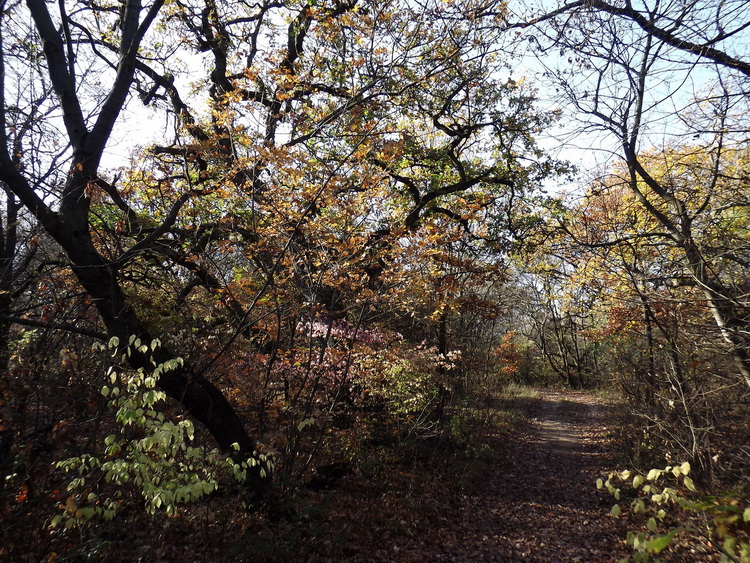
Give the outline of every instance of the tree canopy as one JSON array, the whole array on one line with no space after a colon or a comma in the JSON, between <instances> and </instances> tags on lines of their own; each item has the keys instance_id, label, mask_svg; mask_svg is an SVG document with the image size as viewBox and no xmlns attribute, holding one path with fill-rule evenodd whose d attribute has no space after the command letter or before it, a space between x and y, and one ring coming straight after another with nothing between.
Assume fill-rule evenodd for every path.
<instances>
[{"instance_id":1,"label":"tree canopy","mask_svg":"<svg viewBox=\"0 0 750 563\"><path fill-rule=\"evenodd\" d=\"M260 497L309 479L316 456L354 458L353 451L388 434L426 438L450 432L458 408L513 381L558 382L575 389L616 382L665 451L684 451L709 482L713 473L712 439L726 440L750 385L748 253L748 15L744 0L567 2L533 13L527 5L495 0L152 0L29 0L0 3L0 337L1 455L43 441L45 467L94 475L114 489L136 481L150 512L208 496L230 472ZM552 129L589 136L609 158L603 168L577 171L544 150ZM68 507L54 525L114 516L123 501L115 495L104 502L83 477L58 504ZM85 452L58 437L73 422L98 438ZM543 188L575 179L579 190L552 197ZM715 404L731 404L720 417Z\"/></svg>"}]
</instances>

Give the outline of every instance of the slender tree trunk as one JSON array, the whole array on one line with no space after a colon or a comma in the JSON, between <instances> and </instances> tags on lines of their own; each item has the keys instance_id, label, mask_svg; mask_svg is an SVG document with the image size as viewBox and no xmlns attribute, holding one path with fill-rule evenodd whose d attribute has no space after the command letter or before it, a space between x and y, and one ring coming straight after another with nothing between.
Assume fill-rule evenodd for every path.
<instances>
[{"instance_id":1,"label":"slender tree trunk","mask_svg":"<svg viewBox=\"0 0 750 563\"><path fill-rule=\"evenodd\" d=\"M92 299L110 336L116 336L124 346L133 335L145 342L151 342L153 337L131 307L118 281L117 265L106 262L96 249L90 235L88 221L88 200L85 195L85 188L96 174L86 170L84 163L74 164L64 192L69 197L67 206L63 205L59 213L52 212L33 192L24 178L14 169L0 165L0 176L28 208L34 212L41 225L66 253L75 276ZM246 458L253 454L255 442L247 432L241 419L218 388L202 377L191 373L188 365L182 370L167 372L160 377L158 385L171 398L181 403L191 416L206 427L222 450ZM260 466L256 465L249 477L249 485L260 495L270 486L270 480L259 477ZM151 356L131 352L129 363L136 368L152 369ZM160 364L175 357L165 350L156 351L153 360ZM237 453L231 446L236 443L241 447ZM80 196L71 201L71 194Z\"/></svg>"},{"instance_id":2,"label":"slender tree trunk","mask_svg":"<svg viewBox=\"0 0 750 563\"><path fill-rule=\"evenodd\" d=\"M729 296L725 295L724 290L707 274L707 265L703 257L693 241L689 238L683 245L685 256L692 274L699 285L710 309L715 322L724 340L730 347L730 352L737 368L749 388L750 386L750 353L747 339L742 336L742 332L748 329L747 322L736 315L735 308Z\"/></svg>"},{"instance_id":3,"label":"slender tree trunk","mask_svg":"<svg viewBox=\"0 0 750 563\"><path fill-rule=\"evenodd\" d=\"M436 414L438 420L442 421L444 417L446 404L448 399L448 390L445 381L450 371L443 365L438 366L438 372L440 379L438 390L438 402ZM447 362L448 354L447 323L447 311L443 310L440 317L438 327L438 353L443 357L443 362Z\"/></svg>"},{"instance_id":4,"label":"slender tree trunk","mask_svg":"<svg viewBox=\"0 0 750 563\"><path fill-rule=\"evenodd\" d=\"M648 173L639 161L634 149L635 138L629 142L625 142L623 146L631 177L630 188L635 197L645 208L667 231L674 244L682 249L686 266L699 286L713 315L716 324L725 342L730 345L730 351L739 372L748 387L750 387L750 352L747 339L743 337L741 332L748 330L748 323L737 316L731 297L726 294L719 281L710 272L710 265L707 263L693 237L691 225L693 220L689 215L685 203L677 198ZM650 202L638 186L639 177L658 195L658 197L674 211L676 219L672 219Z\"/></svg>"}]
</instances>

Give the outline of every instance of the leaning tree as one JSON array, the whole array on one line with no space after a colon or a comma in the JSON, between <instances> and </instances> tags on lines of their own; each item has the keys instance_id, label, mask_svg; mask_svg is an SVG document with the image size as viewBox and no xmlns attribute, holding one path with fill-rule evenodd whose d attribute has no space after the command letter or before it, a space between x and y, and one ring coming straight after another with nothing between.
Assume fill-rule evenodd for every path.
<instances>
[{"instance_id":1,"label":"leaning tree","mask_svg":"<svg viewBox=\"0 0 750 563\"><path fill-rule=\"evenodd\" d=\"M0 179L11 209L25 210L27 223L37 225L63 252L65 262L99 314L95 327L71 323L57 325L114 341L132 367L145 370L178 357L179 349L165 345L153 352L127 346L134 340L168 342L170 326L155 319L142 295L170 280L161 305L176 308L198 290L213 298L227 327L208 362L190 362L160 375L158 385L207 428L224 451L237 443L246 456L256 444L234 407L207 374L209 367L238 340L249 348L273 346L273 337L263 337L263 304L288 298L278 290L282 280L295 283L305 302L343 312L341 282L322 266L333 256L352 255L339 269L356 269L364 284L377 282L386 261L367 260L387 248L401 248L428 223L437 238L440 224L455 223L468 236L487 237L483 224L519 213L517 203L541 180L560 169L536 148L533 137L549 120L534 109L532 93L511 78L503 56L502 2L307 1L217 2L210 0L126 2L3 2L0 17ZM113 136L130 110L144 123L164 123L161 133L134 164L117 173L111 170ZM51 323L32 307L22 315L4 315L2 322ZM335 229L360 248L337 254ZM232 281L252 277L253 282L242 296L233 291ZM259 492L267 486L257 473L252 484ZM10 213L5 223L17 224Z\"/></svg>"}]
</instances>

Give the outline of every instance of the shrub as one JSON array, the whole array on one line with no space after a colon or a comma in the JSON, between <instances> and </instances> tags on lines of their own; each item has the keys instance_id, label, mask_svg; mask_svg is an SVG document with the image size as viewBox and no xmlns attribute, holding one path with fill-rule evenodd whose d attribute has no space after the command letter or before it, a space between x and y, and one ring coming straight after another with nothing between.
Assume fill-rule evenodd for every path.
<instances>
[{"instance_id":1,"label":"shrub","mask_svg":"<svg viewBox=\"0 0 750 563\"><path fill-rule=\"evenodd\" d=\"M262 455L256 455L240 463L220 455L219 451L193 446L194 428L190 420L172 421L158 409L167 396L155 387L160 375L181 366L182 360L178 358L156 366L152 372L110 368L109 383L100 390L109 400L109 408L114 411L118 430L104 439L104 455L100 457L89 454L72 457L56 463L56 467L72 476L67 486L68 497L65 503L60 505L63 510L52 519L51 527L76 527L97 519L112 520L121 506L140 496L149 515L161 509L169 516L175 515L179 505L194 502L218 489L220 474L227 473L240 482L246 479L248 469L260 464L271 469L274 462ZM159 345L158 340L146 345L131 337L130 347L137 348L142 352L155 351ZM109 346L115 349L119 343L114 337ZM265 477L265 469L261 469L261 475Z\"/></svg>"},{"instance_id":2,"label":"shrub","mask_svg":"<svg viewBox=\"0 0 750 563\"><path fill-rule=\"evenodd\" d=\"M675 544L678 539L689 544L704 544L720 554L722 562L750 563L750 539L748 535L750 518L750 504L746 495L740 491L711 495L700 494L689 475L691 465L687 462L680 465L668 466L664 469L652 469L645 475L627 470L617 473L611 473L606 480L597 479L597 489L606 489L618 502L611 508L611 514L616 517L622 513L624 506L637 516L646 518L645 530L628 533L627 542L635 551L632 560L636 562L648 562L653 555L657 555Z\"/></svg>"}]
</instances>

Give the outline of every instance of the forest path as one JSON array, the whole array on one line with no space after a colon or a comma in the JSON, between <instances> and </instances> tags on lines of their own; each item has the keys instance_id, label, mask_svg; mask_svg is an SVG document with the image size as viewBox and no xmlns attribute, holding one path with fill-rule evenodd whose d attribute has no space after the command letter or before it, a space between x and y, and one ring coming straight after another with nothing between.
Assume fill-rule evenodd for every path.
<instances>
[{"instance_id":1,"label":"forest path","mask_svg":"<svg viewBox=\"0 0 750 563\"><path fill-rule=\"evenodd\" d=\"M615 469L610 431L616 420L605 401L588 392L539 390L534 397L505 398L481 406L485 413L493 413L497 420L509 422L516 415L512 430L502 423L489 425L492 433L472 437L474 447L485 442L491 451L457 458L439 447L399 464L387 465L387 470L372 480L362 472L345 481L340 488L308 493L294 519L281 518L261 530L253 528L245 553L264 553L264 561L428 563L433 562L459 562L604 563L616 561L631 552L624 544L627 522L609 517L612 500L596 490L595 480ZM249 556L245 559L225 559L233 562L257 560Z\"/></svg>"},{"instance_id":2,"label":"forest path","mask_svg":"<svg viewBox=\"0 0 750 563\"><path fill-rule=\"evenodd\" d=\"M498 458L484 479L460 498L449 502L452 515L410 545L400 545L392 561L462 561L597 562L616 561L628 553L622 542L625 532L621 523L608 516L609 504L595 488L595 479L613 469L607 441L607 425L613 423L605 404L590 393L544 390L530 404L531 418L520 425L510 440L501 440Z\"/></svg>"}]
</instances>

